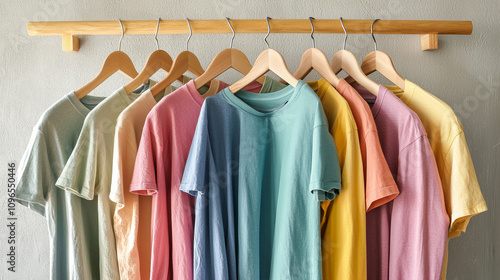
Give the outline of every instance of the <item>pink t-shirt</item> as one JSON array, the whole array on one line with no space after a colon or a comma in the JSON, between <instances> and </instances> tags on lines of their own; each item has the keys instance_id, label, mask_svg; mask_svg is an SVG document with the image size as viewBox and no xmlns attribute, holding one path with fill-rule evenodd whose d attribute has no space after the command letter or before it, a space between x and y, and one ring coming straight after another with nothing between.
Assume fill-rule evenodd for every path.
<instances>
[{"instance_id":1,"label":"pink t-shirt","mask_svg":"<svg viewBox=\"0 0 500 280\"><path fill-rule=\"evenodd\" d=\"M363 88L355 87L358 91L369 104L377 127L381 145L385 157L401 193L394 200L367 213L367 251L368 279L379 280L391 279L398 280L420 279L424 280L440 279L446 246L449 218L446 212L443 193L436 163L425 130L417 115L412 111L397 97L391 91L380 85L377 98Z\"/></svg>"},{"instance_id":2,"label":"pink t-shirt","mask_svg":"<svg viewBox=\"0 0 500 280\"><path fill-rule=\"evenodd\" d=\"M173 279L186 280L193 279L192 273L194 205L194 197L179 190L186 161L194 134L198 118L204 99L194 86L194 80L189 82L165 97L154 107L148 115L143 130L130 187L131 192L143 195L153 195L151 240L152 244L151 275L150 279ZM261 85L255 81L244 90L259 92ZM228 86L219 80L217 93ZM213 82L209 91L213 90Z\"/></svg>"}]
</instances>

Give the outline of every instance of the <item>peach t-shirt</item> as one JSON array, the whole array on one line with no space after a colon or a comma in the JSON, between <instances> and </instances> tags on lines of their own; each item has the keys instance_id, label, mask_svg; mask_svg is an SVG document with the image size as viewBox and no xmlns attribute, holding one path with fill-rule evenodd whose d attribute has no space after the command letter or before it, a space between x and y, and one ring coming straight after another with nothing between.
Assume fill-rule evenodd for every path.
<instances>
[{"instance_id":1,"label":"peach t-shirt","mask_svg":"<svg viewBox=\"0 0 500 280\"><path fill-rule=\"evenodd\" d=\"M148 89L118 116L114 139L113 166L110 199L117 204L114 215L114 228L117 250L118 262L121 279L149 279L151 249L150 242L151 210L151 197L134 195L128 191L143 127L147 115L160 99L176 89L170 86L155 96Z\"/></svg>"},{"instance_id":2,"label":"peach t-shirt","mask_svg":"<svg viewBox=\"0 0 500 280\"><path fill-rule=\"evenodd\" d=\"M399 191L385 158L381 147L377 129L370 107L356 91L356 90L343 79L340 79L337 90L345 99L348 102L357 125L364 170L366 209L367 212L392 200L399 194Z\"/></svg>"},{"instance_id":3,"label":"peach t-shirt","mask_svg":"<svg viewBox=\"0 0 500 280\"><path fill-rule=\"evenodd\" d=\"M188 194L180 191L180 185L186 161L194 134L199 115L204 99L194 85L194 80L186 84L164 98L151 110L146 119L136 160L130 188L131 193L146 195L153 195L152 218L152 240L151 279L173 279L186 280L193 279L193 269L192 265L193 245L194 198ZM259 92L261 85L255 81L244 89L255 92ZM214 88L218 88L217 92L229 85L219 81L217 86L212 84L206 95Z\"/></svg>"}]
</instances>

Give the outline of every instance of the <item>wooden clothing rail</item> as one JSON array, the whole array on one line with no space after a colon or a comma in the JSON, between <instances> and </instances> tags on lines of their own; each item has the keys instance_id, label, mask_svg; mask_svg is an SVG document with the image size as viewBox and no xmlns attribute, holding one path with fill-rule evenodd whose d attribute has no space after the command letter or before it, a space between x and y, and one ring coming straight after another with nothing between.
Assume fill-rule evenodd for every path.
<instances>
[{"instance_id":1,"label":"wooden clothing rail","mask_svg":"<svg viewBox=\"0 0 500 280\"><path fill-rule=\"evenodd\" d=\"M432 50L438 48L438 34L471 35L473 28L472 21L439 21L417 20L378 20L373 28L374 34L421 34L421 44L422 50ZM121 34L122 30L119 21L114 21L102 21L28 22L27 31L30 36L52 36L57 35L62 36L64 51L79 51L79 39L74 35L98 35ZM269 19L271 33L311 33L311 25L309 19ZM193 33L232 33L226 19L220 20L189 20ZM265 19L231 19L231 23L236 33L268 33L267 23ZM126 34L155 34L158 20L131 20L129 21L122 21ZM186 20L161 20L158 34L188 34L189 30ZM314 33L344 33L339 19L314 19ZM370 34L372 20L351 20L343 19L347 34Z\"/></svg>"}]
</instances>

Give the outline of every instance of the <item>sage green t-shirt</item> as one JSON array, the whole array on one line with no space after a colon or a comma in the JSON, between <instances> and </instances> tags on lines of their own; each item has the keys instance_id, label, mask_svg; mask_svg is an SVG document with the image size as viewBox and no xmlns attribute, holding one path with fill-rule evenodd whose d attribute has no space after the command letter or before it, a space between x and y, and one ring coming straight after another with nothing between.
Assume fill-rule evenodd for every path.
<instances>
[{"instance_id":1,"label":"sage green t-shirt","mask_svg":"<svg viewBox=\"0 0 500 280\"><path fill-rule=\"evenodd\" d=\"M260 93L268 93L275 92L279 90L281 90L287 87L288 86L274 79L267 76L266 75L264 82L260 91Z\"/></svg>"},{"instance_id":2,"label":"sage green t-shirt","mask_svg":"<svg viewBox=\"0 0 500 280\"><path fill-rule=\"evenodd\" d=\"M26 206L45 217L48 225L50 241L50 259L51 267L50 271L51 279L73 279L90 280L99 278L99 255L97 239L98 235L97 226L98 215L97 206L97 200L89 201L73 195L55 186L56 181L75 146L86 116L103 98L90 96L85 96L80 101L72 91L45 111L34 128L27 148L20 163L17 179L18 183L15 192L15 199L22 205Z\"/></svg>"},{"instance_id":3,"label":"sage green t-shirt","mask_svg":"<svg viewBox=\"0 0 500 280\"><path fill-rule=\"evenodd\" d=\"M107 98L92 110L85 119L82 131L78 139L77 144L56 183L57 186L85 199L97 201L96 205L98 213L98 221L87 221L85 226L92 222L98 229L98 247L99 257L100 279L120 279L117 257L117 252L113 224L113 217L116 204L109 199L111 184L114 136L115 128L119 114L145 91L154 83L151 81L127 96L123 86Z\"/></svg>"}]
</instances>

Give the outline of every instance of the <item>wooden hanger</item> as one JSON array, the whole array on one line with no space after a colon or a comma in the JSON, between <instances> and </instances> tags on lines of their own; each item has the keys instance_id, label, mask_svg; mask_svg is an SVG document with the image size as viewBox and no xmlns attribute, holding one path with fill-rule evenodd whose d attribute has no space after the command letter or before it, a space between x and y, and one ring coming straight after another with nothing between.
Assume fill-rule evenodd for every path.
<instances>
[{"instance_id":1,"label":"wooden hanger","mask_svg":"<svg viewBox=\"0 0 500 280\"><path fill-rule=\"evenodd\" d=\"M157 48L157 50L150 54L146 63L144 67L141 71L131 82L124 86L124 88L127 94L131 93L142 84L148 81L149 78L159 70L161 69L168 73L172 66L173 61L171 57L168 53L164 51L159 49L159 45L157 35L158 35L160 20L159 18L156 30L155 37ZM182 82L182 78L178 79Z\"/></svg>"},{"instance_id":2,"label":"wooden hanger","mask_svg":"<svg viewBox=\"0 0 500 280\"><path fill-rule=\"evenodd\" d=\"M377 50L377 43L374 36L373 31L373 25L379 19L375 19L371 26L371 33L374 43L375 47L375 51L370 52L363 60L361 66L362 71L367 75L377 71L397 86L404 91L405 87L405 79L400 76L398 72L397 72L391 59L386 53ZM348 76L345 80L349 83L355 82L353 81L355 80Z\"/></svg>"},{"instance_id":3,"label":"wooden hanger","mask_svg":"<svg viewBox=\"0 0 500 280\"><path fill-rule=\"evenodd\" d=\"M268 47L268 49L262 52L257 58L253 66L250 70L247 75L229 87L229 90L233 93L235 93L259 78L269 71L272 71L287 82L289 85L296 86L298 81L289 71L283 58L281 54L275 50L269 48L269 43L267 42L267 38L270 33L270 28L269 21L270 17L266 18L268 28L268 32L264 39L264 40Z\"/></svg>"},{"instance_id":4,"label":"wooden hanger","mask_svg":"<svg viewBox=\"0 0 500 280\"><path fill-rule=\"evenodd\" d=\"M228 18L226 19L233 33L231 40L230 48L224 50L217 54L210 64L205 72L200 76L194 80L195 86L198 89L212 80L230 68L232 68L241 73L245 75L248 74L252 67L246 55L242 52L236 49L233 49L232 47L235 34L234 30ZM256 80L263 85L265 77L263 76Z\"/></svg>"},{"instance_id":5,"label":"wooden hanger","mask_svg":"<svg viewBox=\"0 0 500 280\"><path fill-rule=\"evenodd\" d=\"M159 70L161 69L168 73L172 65L172 58L165 51L161 50L156 50L149 56L145 66L137 76L130 82L124 86L124 88L127 94L130 94L142 84L148 81L149 78Z\"/></svg>"},{"instance_id":6,"label":"wooden hanger","mask_svg":"<svg viewBox=\"0 0 500 280\"><path fill-rule=\"evenodd\" d=\"M121 43L124 36L124 30L123 25L119 19L122 29L122 36L119 42L119 51L115 51L108 55L100 71L96 77L91 81L84 86L74 92L78 99L81 99L105 81L105 80L118 71L132 79L138 75L138 73L133 64L129 56L121 51Z\"/></svg>"},{"instance_id":7,"label":"wooden hanger","mask_svg":"<svg viewBox=\"0 0 500 280\"><path fill-rule=\"evenodd\" d=\"M176 80L183 76L183 74L189 71L197 77L201 76L204 72L204 71L197 57L190 51L187 50L182 52L176 57L170 70L166 77L158 83L151 88L151 93L155 96L161 92L170 85ZM192 35L192 30L188 19L186 18L190 31L190 33L186 43L186 49L188 49L188 44L190 39Z\"/></svg>"},{"instance_id":8,"label":"wooden hanger","mask_svg":"<svg viewBox=\"0 0 500 280\"><path fill-rule=\"evenodd\" d=\"M331 62L331 67L334 73L337 74L342 70L343 70L348 74L362 86L364 87L373 94L377 96L378 94L379 85L371 80L365 75L361 69L357 60L353 54L349 51L345 50L345 45L347 38L347 34L341 17L340 21L344 30L345 34L343 49L337 52L334 56Z\"/></svg>"},{"instance_id":9,"label":"wooden hanger","mask_svg":"<svg viewBox=\"0 0 500 280\"><path fill-rule=\"evenodd\" d=\"M315 40L313 36L314 32L314 26L312 20L315 18L311 17L309 19L311 23L312 30L311 34L311 38L313 42L313 48L308 49L303 55L300 64L298 68L293 75L296 79L304 79L313 69L317 71L325 80L329 82L332 86L337 87L340 80L332 70L324 53L324 52L316 48L315 44Z\"/></svg>"}]
</instances>

